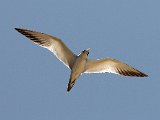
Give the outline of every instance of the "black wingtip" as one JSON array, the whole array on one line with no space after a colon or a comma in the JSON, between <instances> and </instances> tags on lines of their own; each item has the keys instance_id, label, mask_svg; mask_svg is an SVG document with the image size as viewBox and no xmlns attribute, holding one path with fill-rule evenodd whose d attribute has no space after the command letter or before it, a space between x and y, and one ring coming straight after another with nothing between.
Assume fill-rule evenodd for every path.
<instances>
[{"instance_id":1,"label":"black wingtip","mask_svg":"<svg viewBox=\"0 0 160 120\"><path fill-rule=\"evenodd\" d=\"M144 73L137 70L138 72L138 77L148 77L148 75Z\"/></svg>"},{"instance_id":2,"label":"black wingtip","mask_svg":"<svg viewBox=\"0 0 160 120\"><path fill-rule=\"evenodd\" d=\"M20 28L13 28L18 31Z\"/></svg>"},{"instance_id":3,"label":"black wingtip","mask_svg":"<svg viewBox=\"0 0 160 120\"><path fill-rule=\"evenodd\" d=\"M146 74L145 73L143 77L150 77Z\"/></svg>"},{"instance_id":4,"label":"black wingtip","mask_svg":"<svg viewBox=\"0 0 160 120\"><path fill-rule=\"evenodd\" d=\"M21 32L23 30L20 28L15 28L16 31Z\"/></svg>"},{"instance_id":5,"label":"black wingtip","mask_svg":"<svg viewBox=\"0 0 160 120\"><path fill-rule=\"evenodd\" d=\"M119 74L125 76L138 77L148 77L148 75L138 70L133 68L135 70L133 71L131 70L130 72L128 69L128 71L120 69L119 67L117 70Z\"/></svg>"}]
</instances>

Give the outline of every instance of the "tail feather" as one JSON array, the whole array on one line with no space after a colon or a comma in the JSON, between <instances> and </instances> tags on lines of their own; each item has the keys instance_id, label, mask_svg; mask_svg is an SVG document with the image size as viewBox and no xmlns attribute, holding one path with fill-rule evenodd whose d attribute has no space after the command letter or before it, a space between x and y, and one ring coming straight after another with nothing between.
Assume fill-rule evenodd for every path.
<instances>
[{"instance_id":1,"label":"tail feather","mask_svg":"<svg viewBox=\"0 0 160 120\"><path fill-rule=\"evenodd\" d=\"M67 92L69 92L71 90L75 83L75 80L72 81L72 83L70 78L68 85Z\"/></svg>"}]
</instances>

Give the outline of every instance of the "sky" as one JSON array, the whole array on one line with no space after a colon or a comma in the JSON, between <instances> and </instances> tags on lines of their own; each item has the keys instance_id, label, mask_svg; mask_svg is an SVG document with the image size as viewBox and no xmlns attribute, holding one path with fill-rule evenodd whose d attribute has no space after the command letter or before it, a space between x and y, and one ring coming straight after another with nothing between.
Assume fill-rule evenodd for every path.
<instances>
[{"instance_id":1,"label":"sky","mask_svg":"<svg viewBox=\"0 0 160 120\"><path fill-rule=\"evenodd\" d=\"M74 120L134 120L160 120L160 81L159 77L160 65L159 63L160 59L160 13L159 0L46 0L42 1L36 0L1 0L0 3L0 87L0 119L3 120ZM76 54L87 48L91 48L89 58L93 59L109 57L120 60L149 75L149 77L142 78L130 77L125 77L108 73L102 74L83 74L77 81L71 92L67 93L67 84L69 80L70 70L65 66L49 51L34 44L26 38L13 29L16 27L23 28L37 31L47 33L62 39L67 46Z\"/></svg>"}]
</instances>

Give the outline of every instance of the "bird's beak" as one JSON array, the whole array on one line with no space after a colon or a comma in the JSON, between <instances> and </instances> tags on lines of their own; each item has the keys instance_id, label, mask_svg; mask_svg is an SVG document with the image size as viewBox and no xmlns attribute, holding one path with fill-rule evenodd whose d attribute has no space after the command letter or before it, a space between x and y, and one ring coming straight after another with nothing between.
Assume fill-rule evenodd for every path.
<instances>
[{"instance_id":1,"label":"bird's beak","mask_svg":"<svg viewBox=\"0 0 160 120\"><path fill-rule=\"evenodd\" d=\"M90 49L91 48L89 48L85 50L87 51L88 53Z\"/></svg>"}]
</instances>

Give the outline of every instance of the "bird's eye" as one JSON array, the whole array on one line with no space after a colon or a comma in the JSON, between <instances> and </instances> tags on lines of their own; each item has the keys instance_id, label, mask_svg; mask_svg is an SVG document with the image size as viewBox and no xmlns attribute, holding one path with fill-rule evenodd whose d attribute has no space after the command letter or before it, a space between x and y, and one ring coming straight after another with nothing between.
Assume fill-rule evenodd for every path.
<instances>
[{"instance_id":1,"label":"bird's eye","mask_svg":"<svg viewBox=\"0 0 160 120\"><path fill-rule=\"evenodd\" d=\"M85 51L86 50L81 51L84 53Z\"/></svg>"}]
</instances>

